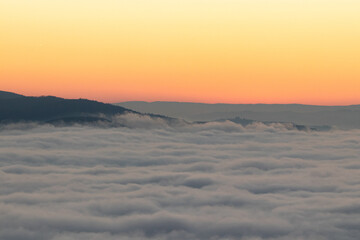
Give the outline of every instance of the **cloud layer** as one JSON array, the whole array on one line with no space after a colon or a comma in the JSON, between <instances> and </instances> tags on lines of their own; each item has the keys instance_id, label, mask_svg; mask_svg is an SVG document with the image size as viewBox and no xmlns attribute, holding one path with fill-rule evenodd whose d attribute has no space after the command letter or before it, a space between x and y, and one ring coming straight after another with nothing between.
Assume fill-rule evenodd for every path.
<instances>
[{"instance_id":1,"label":"cloud layer","mask_svg":"<svg viewBox=\"0 0 360 240\"><path fill-rule=\"evenodd\" d=\"M243 239L247 240L272 239L356 239L360 234L360 131L301 132L288 130L280 125L266 126L259 124L245 128L229 122L197 125L184 125L172 128L164 124L139 119L132 122L134 128L99 128L78 126L57 128L45 125L36 127L20 125L7 126L0 131L0 239L50 239L55 240L86 239Z\"/></svg>"}]
</instances>

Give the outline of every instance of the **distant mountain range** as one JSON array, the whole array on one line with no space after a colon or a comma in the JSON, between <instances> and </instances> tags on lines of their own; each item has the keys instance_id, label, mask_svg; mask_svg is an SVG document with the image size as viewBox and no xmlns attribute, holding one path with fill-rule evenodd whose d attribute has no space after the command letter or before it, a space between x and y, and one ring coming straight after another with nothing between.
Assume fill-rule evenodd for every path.
<instances>
[{"instance_id":1,"label":"distant mountain range","mask_svg":"<svg viewBox=\"0 0 360 240\"><path fill-rule=\"evenodd\" d=\"M221 122L228 121L245 126L250 124L261 123L268 125L279 123L290 129L305 130L327 130L330 128L324 124L316 124L321 126L308 126L281 119L277 120L262 120L240 117L235 112L231 112L232 105L214 105L200 104L178 103L167 103L163 102L151 103L138 102L126 103L120 104L125 106L120 106L93 101L85 99L67 99L51 96L33 97L25 96L10 92L0 91L0 124L23 122L34 122L58 125L78 123L83 124L103 122L104 123L112 123L115 116L127 114L131 114L152 119L160 119L164 122L170 125L195 123L196 124L201 124L212 121ZM203 115L197 121L188 121L191 114ZM220 110L224 114L217 114L210 111L214 106ZM269 109L263 108L268 110L268 114L277 114L280 112L269 112ZM277 106L277 108L282 108L285 106ZM214 115L211 117L206 117L206 115ZM130 107L136 109L131 111ZM184 122L180 119L186 119Z\"/></svg>"},{"instance_id":2,"label":"distant mountain range","mask_svg":"<svg viewBox=\"0 0 360 240\"><path fill-rule=\"evenodd\" d=\"M289 122L300 125L313 126L321 126L325 125L345 129L356 128L360 128L360 105L342 106L323 106L292 104L211 104L197 103L175 102L145 102L136 101L132 102L127 102L117 103L116 105L132 109L136 111L157 114L161 114L177 118L181 118L190 121L214 121L220 119L232 119L236 118L245 119L250 119L263 122Z\"/></svg>"}]
</instances>

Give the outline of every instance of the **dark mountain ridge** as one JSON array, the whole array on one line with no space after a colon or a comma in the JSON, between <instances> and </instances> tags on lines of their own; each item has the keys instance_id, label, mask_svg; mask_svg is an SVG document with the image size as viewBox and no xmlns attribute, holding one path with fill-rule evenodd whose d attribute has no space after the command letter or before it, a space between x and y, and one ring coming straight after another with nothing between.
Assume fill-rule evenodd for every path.
<instances>
[{"instance_id":1,"label":"dark mountain ridge","mask_svg":"<svg viewBox=\"0 0 360 240\"><path fill-rule=\"evenodd\" d=\"M23 97L25 96L18 94L10 92L2 91L0 91L0 99L11 99Z\"/></svg>"},{"instance_id":2,"label":"dark mountain ridge","mask_svg":"<svg viewBox=\"0 0 360 240\"><path fill-rule=\"evenodd\" d=\"M127 108L85 99L66 99L52 96L32 97L28 97L16 94L0 91L0 122L5 123L12 122L29 121L46 122L67 121L69 120L83 122L99 120L106 120L106 116L110 116L118 114L131 113L138 113Z\"/></svg>"}]
</instances>

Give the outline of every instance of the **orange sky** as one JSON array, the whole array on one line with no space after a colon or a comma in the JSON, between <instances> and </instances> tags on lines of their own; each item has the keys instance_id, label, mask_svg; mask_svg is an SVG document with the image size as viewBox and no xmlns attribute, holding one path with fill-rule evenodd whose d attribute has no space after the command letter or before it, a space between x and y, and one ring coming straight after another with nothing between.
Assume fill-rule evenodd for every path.
<instances>
[{"instance_id":1,"label":"orange sky","mask_svg":"<svg viewBox=\"0 0 360 240\"><path fill-rule=\"evenodd\" d=\"M108 102L116 102L133 100L156 101L178 101L242 103L295 103L331 105L360 104L360 0L354 0L125 0L0 0L0 90L11 91L27 95L53 95L70 98L88 98Z\"/></svg>"}]
</instances>

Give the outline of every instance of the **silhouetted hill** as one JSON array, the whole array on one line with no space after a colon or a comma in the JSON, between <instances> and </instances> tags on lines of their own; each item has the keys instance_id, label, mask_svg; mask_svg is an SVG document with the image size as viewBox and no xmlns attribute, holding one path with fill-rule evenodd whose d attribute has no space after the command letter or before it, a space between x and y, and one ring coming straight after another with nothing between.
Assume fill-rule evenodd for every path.
<instances>
[{"instance_id":1,"label":"silhouetted hill","mask_svg":"<svg viewBox=\"0 0 360 240\"><path fill-rule=\"evenodd\" d=\"M84 99L65 99L51 96L41 97L28 97L6 92L0 92L0 122L38 121L41 122L54 122L64 120L65 122L70 120L76 122L84 122L100 120L105 120L106 118L98 116L109 116L117 114L131 113L135 113L137 112L122 107Z\"/></svg>"},{"instance_id":2,"label":"silhouetted hill","mask_svg":"<svg viewBox=\"0 0 360 240\"><path fill-rule=\"evenodd\" d=\"M24 97L25 96L21 95L9 92L4 91L0 91L0 99L11 99Z\"/></svg>"}]
</instances>

